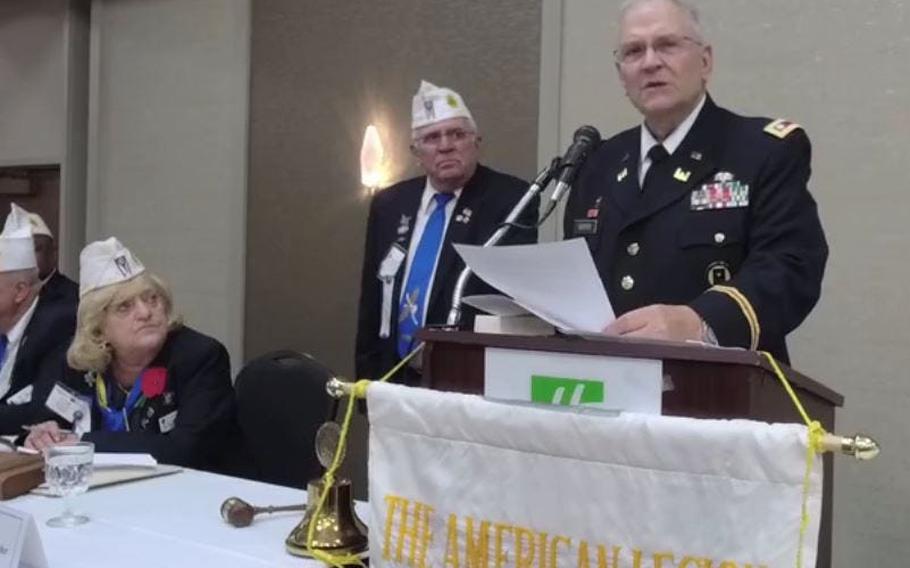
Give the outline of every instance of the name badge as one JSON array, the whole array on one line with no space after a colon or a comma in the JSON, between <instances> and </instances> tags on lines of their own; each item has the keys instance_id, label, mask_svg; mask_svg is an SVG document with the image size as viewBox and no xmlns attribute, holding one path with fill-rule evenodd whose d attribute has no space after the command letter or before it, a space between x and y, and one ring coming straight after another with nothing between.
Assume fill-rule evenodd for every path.
<instances>
[{"instance_id":1,"label":"name badge","mask_svg":"<svg viewBox=\"0 0 910 568\"><path fill-rule=\"evenodd\" d=\"M175 410L161 417L158 422L159 426L159 431L163 434L169 432L175 428L178 411Z\"/></svg>"},{"instance_id":2,"label":"name badge","mask_svg":"<svg viewBox=\"0 0 910 568\"><path fill-rule=\"evenodd\" d=\"M598 221L595 219L575 219L573 222L573 230L575 235L580 236L593 235L597 233L598 225Z\"/></svg>"},{"instance_id":3,"label":"name badge","mask_svg":"<svg viewBox=\"0 0 910 568\"><path fill-rule=\"evenodd\" d=\"M403 247L396 243L391 245L387 254L380 265L377 277L381 280L395 277L407 255L407 253Z\"/></svg>"},{"instance_id":4,"label":"name badge","mask_svg":"<svg viewBox=\"0 0 910 568\"><path fill-rule=\"evenodd\" d=\"M73 425L74 433L79 436L91 430L91 413L89 401L58 382L54 386L45 403L46 407L65 420Z\"/></svg>"},{"instance_id":5,"label":"name badge","mask_svg":"<svg viewBox=\"0 0 910 568\"><path fill-rule=\"evenodd\" d=\"M407 255L407 253L404 248L396 243L393 243L384 259L381 263L377 276L382 282L382 296L379 337L386 338L390 337L393 294L395 277L400 269Z\"/></svg>"},{"instance_id":6,"label":"name badge","mask_svg":"<svg viewBox=\"0 0 910 568\"><path fill-rule=\"evenodd\" d=\"M6 403L10 405L22 405L27 404L31 402L33 390L33 385L28 385L7 399Z\"/></svg>"}]
</instances>

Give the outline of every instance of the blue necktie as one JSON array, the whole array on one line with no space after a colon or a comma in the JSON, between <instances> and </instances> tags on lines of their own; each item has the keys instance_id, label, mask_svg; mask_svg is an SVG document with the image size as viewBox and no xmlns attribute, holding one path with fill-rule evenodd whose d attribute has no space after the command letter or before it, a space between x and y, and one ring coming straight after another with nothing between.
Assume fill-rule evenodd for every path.
<instances>
[{"instance_id":1,"label":"blue necktie","mask_svg":"<svg viewBox=\"0 0 910 568\"><path fill-rule=\"evenodd\" d=\"M446 205L455 195L450 193L435 193L434 198L436 206L428 219L412 261L406 284L400 301L398 329L398 353L400 357L406 356L411 349L417 329L421 327L425 305L430 292L429 285L441 244L444 232L446 215L445 210Z\"/></svg>"},{"instance_id":2,"label":"blue necktie","mask_svg":"<svg viewBox=\"0 0 910 568\"><path fill-rule=\"evenodd\" d=\"M8 345L8 337L4 334L0 336L0 367L3 363L5 361L6 353Z\"/></svg>"}]
</instances>

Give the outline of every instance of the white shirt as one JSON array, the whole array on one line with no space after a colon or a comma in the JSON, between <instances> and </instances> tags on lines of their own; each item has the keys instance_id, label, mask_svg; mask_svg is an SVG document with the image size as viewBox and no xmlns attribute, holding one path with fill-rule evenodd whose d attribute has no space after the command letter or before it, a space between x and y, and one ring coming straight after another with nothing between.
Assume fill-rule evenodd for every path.
<instances>
[{"instance_id":1,"label":"white shirt","mask_svg":"<svg viewBox=\"0 0 910 568\"><path fill-rule=\"evenodd\" d=\"M707 95L703 95L700 101L681 124L661 142L656 139L647 127L643 122L641 126L641 135L640 156L638 177L639 183L639 187L641 187L648 170L651 166L652 160L648 157L648 153L652 147L661 143L671 156L682 142L690 130L704 105Z\"/></svg>"},{"instance_id":2,"label":"white shirt","mask_svg":"<svg viewBox=\"0 0 910 568\"><path fill-rule=\"evenodd\" d=\"M437 192L428 177L417 213L409 246L404 276L402 282L399 304L406 291L405 288L410 272L412 262L429 217L438 205L433 198ZM453 193L455 197L448 202L445 207L445 219L443 229L443 242L457 202L464 188L458 188ZM437 254L426 290L432 291L440 254ZM423 310L420 317L421 326L425 321L429 300L429 294L423 304Z\"/></svg>"},{"instance_id":3,"label":"white shirt","mask_svg":"<svg viewBox=\"0 0 910 568\"><path fill-rule=\"evenodd\" d=\"M38 300L37 294L31 305L10 331L7 335L8 342L5 356L0 371L0 398L6 395L11 386L11 375L15 364L18 351L26 329L34 313Z\"/></svg>"}]
</instances>

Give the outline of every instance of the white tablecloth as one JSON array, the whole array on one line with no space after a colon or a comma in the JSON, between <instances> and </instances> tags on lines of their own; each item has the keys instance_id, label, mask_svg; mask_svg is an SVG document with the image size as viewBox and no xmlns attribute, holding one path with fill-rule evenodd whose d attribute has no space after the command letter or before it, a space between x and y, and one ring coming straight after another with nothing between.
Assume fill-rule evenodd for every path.
<instances>
[{"instance_id":1,"label":"white tablecloth","mask_svg":"<svg viewBox=\"0 0 910 568\"><path fill-rule=\"evenodd\" d=\"M75 499L76 510L92 517L89 523L73 528L51 528L46 525L46 520L61 513L63 503L60 499L33 495L22 496L3 504L31 513L35 517L50 568L199 567L207 568L224 567L239 568L268 566L281 567L321 566L320 563L292 556L285 551L284 539L302 518L302 513L283 513L257 516L252 525L245 528L233 528L220 518L220 505L227 497L237 496L255 505L277 505L301 503L306 499L305 491L192 470L185 470L173 475L91 490ZM360 502L357 513L367 521L368 507Z\"/></svg>"}]
</instances>

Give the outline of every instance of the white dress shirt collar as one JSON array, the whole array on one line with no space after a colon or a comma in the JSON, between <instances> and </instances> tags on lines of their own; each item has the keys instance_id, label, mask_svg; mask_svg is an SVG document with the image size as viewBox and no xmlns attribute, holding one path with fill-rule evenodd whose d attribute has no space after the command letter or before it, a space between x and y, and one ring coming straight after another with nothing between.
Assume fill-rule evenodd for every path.
<instances>
[{"instance_id":1,"label":"white dress shirt collar","mask_svg":"<svg viewBox=\"0 0 910 568\"><path fill-rule=\"evenodd\" d=\"M19 319L7 335L8 344L8 348L19 344L32 317L36 307L39 297L36 295L31 305L25 313Z\"/></svg>"},{"instance_id":2,"label":"white dress shirt collar","mask_svg":"<svg viewBox=\"0 0 910 568\"><path fill-rule=\"evenodd\" d=\"M671 156L681 144L691 129L706 101L706 95L702 95L701 100L678 127L673 130L664 140L662 144ZM660 143L653 135L644 122L641 124L641 152L640 156L645 157L652 146L656 145Z\"/></svg>"},{"instance_id":3,"label":"white dress shirt collar","mask_svg":"<svg viewBox=\"0 0 910 568\"><path fill-rule=\"evenodd\" d=\"M11 387L12 374L25 331L35 311L39 299L37 295L28 309L19 319L7 335L8 342L3 362L0 366L0 398L4 397Z\"/></svg>"},{"instance_id":4,"label":"white dress shirt collar","mask_svg":"<svg viewBox=\"0 0 910 568\"><path fill-rule=\"evenodd\" d=\"M429 208L434 196L440 191L436 190L429 178L427 177L424 191L421 198L421 202L418 211L418 217L424 215L428 215L430 212ZM463 190L463 187L453 191L454 199L450 203L458 200Z\"/></svg>"}]
</instances>

